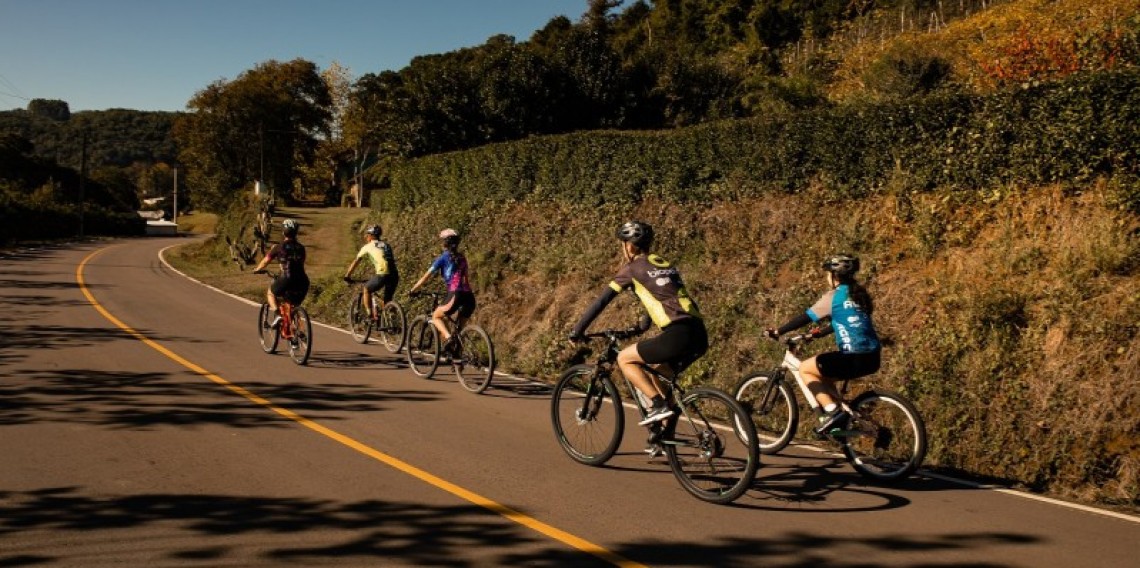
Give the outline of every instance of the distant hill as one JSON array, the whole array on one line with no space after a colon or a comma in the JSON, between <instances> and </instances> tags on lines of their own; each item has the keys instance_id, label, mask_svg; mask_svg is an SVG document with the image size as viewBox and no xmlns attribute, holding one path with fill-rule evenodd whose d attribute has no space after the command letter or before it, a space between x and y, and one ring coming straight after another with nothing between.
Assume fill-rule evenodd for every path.
<instances>
[{"instance_id":1,"label":"distant hill","mask_svg":"<svg viewBox=\"0 0 1140 568\"><path fill-rule=\"evenodd\" d=\"M88 168L93 169L103 166L125 167L135 163L174 163L177 155L176 145L171 129L179 113L113 109L104 111L84 111L52 117L26 110L0 111L0 133L13 133L29 141L33 146L33 155L78 171L81 165L84 132L87 137Z\"/></svg>"}]
</instances>

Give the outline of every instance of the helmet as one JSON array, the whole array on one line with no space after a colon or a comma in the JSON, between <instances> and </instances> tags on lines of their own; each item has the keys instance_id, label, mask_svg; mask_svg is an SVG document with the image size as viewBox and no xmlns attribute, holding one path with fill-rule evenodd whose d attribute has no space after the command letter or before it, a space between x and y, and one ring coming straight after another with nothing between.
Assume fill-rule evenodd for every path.
<instances>
[{"instance_id":1,"label":"helmet","mask_svg":"<svg viewBox=\"0 0 1140 568\"><path fill-rule=\"evenodd\" d=\"M295 236L298 232L299 226L298 222L292 219L287 219L282 222L282 231L285 236Z\"/></svg>"},{"instance_id":2,"label":"helmet","mask_svg":"<svg viewBox=\"0 0 1140 568\"><path fill-rule=\"evenodd\" d=\"M828 257L822 264L822 268L827 271L838 277L851 277L860 269L860 262L858 258L847 254L838 254Z\"/></svg>"},{"instance_id":3,"label":"helmet","mask_svg":"<svg viewBox=\"0 0 1140 568\"><path fill-rule=\"evenodd\" d=\"M380 238L382 234L382 229L380 225L370 225L366 227L364 232L376 238Z\"/></svg>"},{"instance_id":4,"label":"helmet","mask_svg":"<svg viewBox=\"0 0 1140 568\"><path fill-rule=\"evenodd\" d=\"M616 233L617 238L622 241L629 242L642 249L646 248L653 242L654 234L652 227L646 223L639 221L629 221L620 226Z\"/></svg>"},{"instance_id":5,"label":"helmet","mask_svg":"<svg viewBox=\"0 0 1140 568\"><path fill-rule=\"evenodd\" d=\"M439 233L439 238L444 240L447 244L454 243L458 243L460 238L458 232L450 228L446 228Z\"/></svg>"}]
</instances>

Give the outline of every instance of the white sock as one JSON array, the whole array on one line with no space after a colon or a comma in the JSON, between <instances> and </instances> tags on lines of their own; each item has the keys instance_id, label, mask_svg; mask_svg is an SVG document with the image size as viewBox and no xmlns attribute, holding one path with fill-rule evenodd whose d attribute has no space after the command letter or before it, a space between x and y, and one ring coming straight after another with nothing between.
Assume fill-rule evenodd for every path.
<instances>
[{"instance_id":1,"label":"white sock","mask_svg":"<svg viewBox=\"0 0 1140 568\"><path fill-rule=\"evenodd\" d=\"M823 408L825 412L829 414L833 412L838 408L838 404L834 403L830 403L830 404L824 406Z\"/></svg>"}]
</instances>

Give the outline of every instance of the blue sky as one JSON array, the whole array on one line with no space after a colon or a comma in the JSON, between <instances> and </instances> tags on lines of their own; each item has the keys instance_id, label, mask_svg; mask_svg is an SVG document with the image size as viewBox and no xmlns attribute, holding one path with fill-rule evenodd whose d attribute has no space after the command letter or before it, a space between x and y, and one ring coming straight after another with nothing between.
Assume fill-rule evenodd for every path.
<instances>
[{"instance_id":1,"label":"blue sky","mask_svg":"<svg viewBox=\"0 0 1140 568\"><path fill-rule=\"evenodd\" d=\"M484 43L489 36L505 33L523 42L555 16L564 15L577 22L588 7L585 0L0 0L0 111L26 107L31 98L66 100L72 111L118 109L181 111L197 91L218 80L231 80L262 61L304 58L325 69L334 61L349 68L353 76L403 68L417 55L441 53Z\"/></svg>"}]
</instances>

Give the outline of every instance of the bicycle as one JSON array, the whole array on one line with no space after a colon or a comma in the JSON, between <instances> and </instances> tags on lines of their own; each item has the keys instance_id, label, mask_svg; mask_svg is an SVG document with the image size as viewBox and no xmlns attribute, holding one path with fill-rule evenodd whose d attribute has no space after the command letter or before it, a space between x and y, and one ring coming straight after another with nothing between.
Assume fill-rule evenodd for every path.
<instances>
[{"instance_id":1,"label":"bicycle","mask_svg":"<svg viewBox=\"0 0 1140 568\"><path fill-rule=\"evenodd\" d=\"M258 329L261 346L266 353L272 354L276 352L280 340L284 339L289 342L290 357L297 365L306 365L311 352L312 327L310 317L303 306L295 306L285 298L278 298L278 310L275 315L267 302L263 302L260 308L258 319ZM281 323L275 327L271 324L273 315L281 316ZM261 271L271 279L276 278L276 274L268 271Z\"/></svg>"},{"instance_id":2,"label":"bicycle","mask_svg":"<svg viewBox=\"0 0 1140 568\"><path fill-rule=\"evenodd\" d=\"M348 280L353 286L348 314L350 330L355 341L365 345L374 331L380 343L391 353L399 353L404 346L407 338L407 321L405 312L402 306L394 300L386 302L383 308L379 308L376 293L370 293L369 297L372 304L372 313L377 313L377 319L373 320L370 316L370 311L362 302L365 280Z\"/></svg>"},{"instance_id":3,"label":"bicycle","mask_svg":"<svg viewBox=\"0 0 1140 568\"><path fill-rule=\"evenodd\" d=\"M409 366L416 375L431 379L444 356L448 359L460 384L468 391L478 394L484 392L490 384L493 377L495 365L494 347L487 332L477 325L466 324L461 331L455 332L454 320L445 317L451 336L451 348L448 353L443 353L439 332L432 322L432 314L446 294L441 292L430 292L418 291L409 295L413 298L426 297L430 301L424 302L425 310L413 319L407 328L407 355Z\"/></svg>"},{"instance_id":4,"label":"bicycle","mask_svg":"<svg viewBox=\"0 0 1140 568\"><path fill-rule=\"evenodd\" d=\"M646 371L657 377L666 387L667 395L677 410L673 416L649 425L651 457L662 449L674 474L683 488L699 500L726 505L744 494L753 483L760 461L755 429L744 408L728 394L718 389L699 387L687 391L675 377L671 378L646 365ZM619 342L640 335L640 329L625 330L607 330L584 335L586 339L603 339L604 346L594 363L575 365L564 371L553 389L551 410L554 432L562 449L576 462L598 467L614 456L624 435L625 412L619 391L612 378L619 350ZM645 418L651 403L623 376L641 417Z\"/></svg>"},{"instance_id":5,"label":"bicycle","mask_svg":"<svg viewBox=\"0 0 1140 568\"><path fill-rule=\"evenodd\" d=\"M870 479L882 482L895 482L906 478L920 466L925 456L927 445L925 426L920 414L913 403L897 392L881 389L868 389L846 403L848 380L843 380L838 390L842 404L849 412L851 418L837 430L822 436L839 444L845 457L859 474ZM823 410L805 384L798 370L801 362L799 356L804 345L815 338L811 333L790 336L783 341L786 351L779 367L773 370L752 372L745 375L734 388L735 398L747 408L758 433L758 447L762 454L774 454L785 448L792 440L798 428L799 410L789 379L789 374L799 386L802 395L817 415L823 415Z\"/></svg>"}]
</instances>

